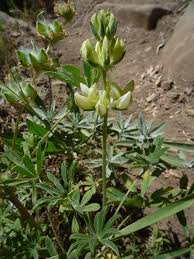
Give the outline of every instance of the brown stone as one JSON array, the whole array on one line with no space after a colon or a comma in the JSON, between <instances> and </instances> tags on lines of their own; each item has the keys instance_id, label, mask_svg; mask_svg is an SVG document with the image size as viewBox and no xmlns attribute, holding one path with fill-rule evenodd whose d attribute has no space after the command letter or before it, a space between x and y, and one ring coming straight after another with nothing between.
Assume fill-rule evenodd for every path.
<instances>
[{"instance_id":1,"label":"brown stone","mask_svg":"<svg viewBox=\"0 0 194 259\"><path fill-rule=\"evenodd\" d=\"M162 58L163 67L167 77L172 80L177 84L182 86L186 84L189 85L194 79L194 1L191 1L184 14L179 21L175 27L174 32L170 39L164 48Z\"/></svg>"}]
</instances>

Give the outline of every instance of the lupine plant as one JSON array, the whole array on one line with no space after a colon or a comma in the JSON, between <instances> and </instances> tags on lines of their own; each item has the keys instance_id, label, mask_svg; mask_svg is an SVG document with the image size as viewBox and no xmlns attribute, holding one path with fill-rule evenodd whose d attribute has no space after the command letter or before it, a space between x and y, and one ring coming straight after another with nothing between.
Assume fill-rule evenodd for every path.
<instances>
[{"instance_id":1,"label":"lupine plant","mask_svg":"<svg viewBox=\"0 0 194 259\"><path fill-rule=\"evenodd\" d=\"M96 40L96 44L95 45L88 39L84 42L81 48L81 54L84 60L94 67L97 67L101 71L103 88L98 88L97 84L92 85L90 88L83 84L80 84L81 94L75 92L75 103L82 109L88 111L95 110L97 114L103 118L103 131L102 154L102 178L103 206L106 206L106 173L107 163L106 159L107 147L107 129L108 113L110 109L125 110L127 109L132 99L132 90L130 86L123 89L120 87L107 80L107 73L112 67L121 61L125 53L125 46L123 40L116 36L117 26L117 21L111 12L102 10L93 15L90 23L91 29Z\"/></svg>"},{"instance_id":2,"label":"lupine plant","mask_svg":"<svg viewBox=\"0 0 194 259\"><path fill-rule=\"evenodd\" d=\"M181 176L177 187L163 186L159 189L150 190L154 185L155 180L168 170L176 168L186 169L193 168L194 163L192 159L187 159L187 153L194 153L194 145L178 143L167 141L163 135L164 123L158 126L146 122L142 112L135 121L131 115L127 118L121 111L127 110L132 101L132 93L134 89L134 80L129 80L124 87L111 80L109 73L125 56L125 42L117 36L118 21L109 10L100 10L92 16L90 23L93 39L84 41L81 47L81 54L83 61L83 69L68 64L62 65L56 60L52 51L52 45L68 36L60 21L38 20L36 26L37 33L45 42L45 49L34 45L32 50L20 49L17 53L19 68L12 69L7 81L1 85L1 95L18 113L17 120L5 129L0 140L0 258L36 259L43 258L91 259L98 258L173 258L184 255L193 258L193 237L184 210L194 204L194 183L190 185L186 173ZM38 92L36 85L40 75L45 75L62 81L70 91L64 108L60 110L55 107L55 100L48 106ZM177 246L169 237L168 233L152 225L175 214L182 228L185 239L185 246ZM71 21L75 13L75 6L70 2L55 5L56 14L65 18L65 23ZM23 78L19 72L21 67L29 71L30 78ZM147 208L156 209L151 214L144 215Z\"/></svg>"}]
</instances>

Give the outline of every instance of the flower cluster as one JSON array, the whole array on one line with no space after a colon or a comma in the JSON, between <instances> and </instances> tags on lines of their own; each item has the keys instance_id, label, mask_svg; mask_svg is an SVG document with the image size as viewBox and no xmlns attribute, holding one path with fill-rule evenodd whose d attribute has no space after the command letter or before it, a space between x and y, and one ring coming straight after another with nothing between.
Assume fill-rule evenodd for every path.
<instances>
[{"instance_id":1,"label":"flower cluster","mask_svg":"<svg viewBox=\"0 0 194 259\"><path fill-rule=\"evenodd\" d=\"M60 22L56 21L52 22L49 22L45 20L46 21L38 21L36 24L36 30L39 35L48 41L54 43L63 39L67 36L67 33L64 31L63 26Z\"/></svg>"},{"instance_id":2,"label":"flower cluster","mask_svg":"<svg viewBox=\"0 0 194 259\"><path fill-rule=\"evenodd\" d=\"M80 93L75 93L74 97L75 99L76 104L82 109L86 111L89 111L96 110L97 114L101 116L101 117L105 115L107 110L107 109L111 108L115 110L126 110L131 102L132 100L132 90L134 82L132 80L130 83L130 87L127 86L123 89L117 85L111 82L106 83L109 85L109 86L111 90L110 95L108 98L107 91L103 90L98 90L97 84L93 84L90 88L85 85L81 83L80 86Z\"/></svg>"},{"instance_id":3,"label":"flower cluster","mask_svg":"<svg viewBox=\"0 0 194 259\"><path fill-rule=\"evenodd\" d=\"M8 102L17 107L23 104L23 106L26 102L28 103L34 101L38 95L36 91L32 85L31 84L20 81L19 82L19 88L18 86L18 82L15 82L13 79L11 82L5 85L0 85L0 86L2 89L2 94L6 99Z\"/></svg>"},{"instance_id":4,"label":"flower cluster","mask_svg":"<svg viewBox=\"0 0 194 259\"><path fill-rule=\"evenodd\" d=\"M107 71L111 69L114 65L120 62L124 56L125 52L125 45L123 40L116 36L117 26L118 22L113 15L109 10L100 10L92 16L90 23L91 29L96 39L96 43L95 45L88 39L84 41L81 49L81 54L83 59L93 67L99 69L102 73L102 75L106 75ZM129 85L123 88L114 83L107 81L105 77L104 82L104 86L102 90L97 88L97 84L92 85L90 88L85 85L81 84L80 88L82 93L75 93L75 102L81 109L86 110L95 110L100 116L104 116L107 112L109 108L120 110L124 110L127 109L132 99L133 82L131 82L129 88Z\"/></svg>"},{"instance_id":5,"label":"flower cluster","mask_svg":"<svg viewBox=\"0 0 194 259\"><path fill-rule=\"evenodd\" d=\"M100 10L92 16L90 23L91 29L97 41L95 47L89 39L84 41L81 49L81 54L84 60L93 66L98 67L104 70L108 70L114 65L120 62L124 56L125 52L125 45L123 40L115 36L117 30L117 26L118 22L110 11L106 10Z\"/></svg>"},{"instance_id":6,"label":"flower cluster","mask_svg":"<svg viewBox=\"0 0 194 259\"><path fill-rule=\"evenodd\" d=\"M51 70L55 68L57 64L56 65L56 60L50 58L48 54L45 49L35 47L32 49L21 49L17 51L17 56L18 60L22 66L26 68L30 67L34 69L37 73L46 70Z\"/></svg>"},{"instance_id":7,"label":"flower cluster","mask_svg":"<svg viewBox=\"0 0 194 259\"><path fill-rule=\"evenodd\" d=\"M54 8L54 12L59 16L63 17L64 18L66 22L70 22L72 20L76 13L76 9L74 4L72 2L68 1L67 3L60 3L56 4Z\"/></svg>"}]
</instances>

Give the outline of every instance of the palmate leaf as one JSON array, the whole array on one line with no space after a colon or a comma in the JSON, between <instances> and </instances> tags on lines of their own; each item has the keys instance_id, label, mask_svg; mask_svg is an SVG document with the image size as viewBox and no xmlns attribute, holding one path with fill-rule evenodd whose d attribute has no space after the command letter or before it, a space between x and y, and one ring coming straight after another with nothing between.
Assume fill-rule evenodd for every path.
<instances>
[{"instance_id":1,"label":"palmate leaf","mask_svg":"<svg viewBox=\"0 0 194 259\"><path fill-rule=\"evenodd\" d=\"M54 72L50 71L46 74L53 78L60 80L73 86L78 87L80 86L80 83L85 83L85 79L80 75L80 69L72 65L66 65L62 68L60 68L60 70Z\"/></svg>"},{"instance_id":2,"label":"palmate leaf","mask_svg":"<svg viewBox=\"0 0 194 259\"><path fill-rule=\"evenodd\" d=\"M88 62L85 61L84 64L84 73L86 78L87 84L89 87L93 84L97 82L99 79L101 74L100 71L99 71L96 69L92 67L91 66Z\"/></svg>"},{"instance_id":3,"label":"palmate leaf","mask_svg":"<svg viewBox=\"0 0 194 259\"><path fill-rule=\"evenodd\" d=\"M36 176L37 175L35 175L30 171L22 164L19 164L15 166L14 169L17 173L23 176L29 177L33 177L32 178Z\"/></svg>"},{"instance_id":4,"label":"palmate leaf","mask_svg":"<svg viewBox=\"0 0 194 259\"><path fill-rule=\"evenodd\" d=\"M38 183L37 182L36 187L41 189L53 196L55 195L56 196L60 196L61 194L60 189L59 191L56 187L55 189L54 187L49 185L45 183Z\"/></svg>"},{"instance_id":5,"label":"palmate leaf","mask_svg":"<svg viewBox=\"0 0 194 259\"><path fill-rule=\"evenodd\" d=\"M64 194L65 192L65 190L60 182L52 173L48 172L47 175L48 178L51 183L53 183L59 192L59 193Z\"/></svg>"},{"instance_id":6,"label":"palmate leaf","mask_svg":"<svg viewBox=\"0 0 194 259\"><path fill-rule=\"evenodd\" d=\"M84 195L81 201L81 205L80 203L81 206L85 206L91 199L93 195L94 194L92 190L88 190Z\"/></svg>"},{"instance_id":7,"label":"palmate leaf","mask_svg":"<svg viewBox=\"0 0 194 259\"><path fill-rule=\"evenodd\" d=\"M191 194L185 198L175 202L176 203L171 204L159 209L151 214L146 216L139 220L120 230L120 234L116 236L118 237L125 236L156 223L169 217L174 215L179 212L186 209L194 204L194 194Z\"/></svg>"},{"instance_id":8,"label":"palmate leaf","mask_svg":"<svg viewBox=\"0 0 194 259\"><path fill-rule=\"evenodd\" d=\"M48 129L47 129L41 125L34 122L30 120L28 120L26 121L27 125L28 131L31 133L39 136L42 137L48 132Z\"/></svg>"},{"instance_id":9,"label":"palmate leaf","mask_svg":"<svg viewBox=\"0 0 194 259\"><path fill-rule=\"evenodd\" d=\"M55 201L59 199L58 198L52 197L44 197L38 200L33 208L33 212L34 211L39 207L42 205L44 205L50 203L51 201Z\"/></svg>"},{"instance_id":10,"label":"palmate leaf","mask_svg":"<svg viewBox=\"0 0 194 259\"><path fill-rule=\"evenodd\" d=\"M31 173L34 177L37 176L37 173L34 165L31 158L26 155L25 154L22 160L25 167L30 173L31 171Z\"/></svg>"},{"instance_id":11,"label":"palmate leaf","mask_svg":"<svg viewBox=\"0 0 194 259\"><path fill-rule=\"evenodd\" d=\"M94 220L94 228L97 235L100 235L102 230L103 230L105 220L107 212L106 209L104 209L102 210L97 213L96 214Z\"/></svg>"},{"instance_id":12,"label":"palmate leaf","mask_svg":"<svg viewBox=\"0 0 194 259\"><path fill-rule=\"evenodd\" d=\"M10 148L6 146L5 145L4 151L4 155L12 162L16 164L17 164L21 163L22 159L22 156L18 153L15 151L14 151Z\"/></svg>"}]
</instances>

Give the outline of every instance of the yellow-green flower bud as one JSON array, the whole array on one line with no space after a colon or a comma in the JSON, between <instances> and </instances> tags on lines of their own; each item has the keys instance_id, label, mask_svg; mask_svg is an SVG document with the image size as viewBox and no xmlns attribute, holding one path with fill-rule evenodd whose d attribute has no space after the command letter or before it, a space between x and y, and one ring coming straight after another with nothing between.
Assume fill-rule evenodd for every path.
<instances>
[{"instance_id":1,"label":"yellow-green flower bud","mask_svg":"<svg viewBox=\"0 0 194 259\"><path fill-rule=\"evenodd\" d=\"M110 91L111 107L114 109L120 110L124 110L128 108L129 105L132 101L132 92L134 89L134 81L130 81L125 87L121 87L115 83L111 82L107 82L108 86L109 84Z\"/></svg>"},{"instance_id":2,"label":"yellow-green flower bud","mask_svg":"<svg viewBox=\"0 0 194 259\"><path fill-rule=\"evenodd\" d=\"M83 43L80 51L83 58L83 59L93 66L97 67L98 65L99 67L100 63L99 58L96 51L94 47L90 41L89 39L88 39L83 42Z\"/></svg>"},{"instance_id":3,"label":"yellow-green flower bud","mask_svg":"<svg viewBox=\"0 0 194 259\"><path fill-rule=\"evenodd\" d=\"M116 100L112 102L112 108L119 110L126 110L129 106L132 100L132 94L131 92L127 92L127 93L120 97Z\"/></svg>"},{"instance_id":4,"label":"yellow-green flower bud","mask_svg":"<svg viewBox=\"0 0 194 259\"><path fill-rule=\"evenodd\" d=\"M110 82L111 83L108 82L107 84L111 86L109 86L111 90L110 96L111 94L111 99L115 100L119 98L120 98L121 94L120 87L119 86L115 84Z\"/></svg>"},{"instance_id":5,"label":"yellow-green flower bud","mask_svg":"<svg viewBox=\"0 0 194 259\"><path fill-rule=\"evenodd\" d=\"M16 82L15 84L14 80L7 85L1 85L2 89L2 94L6 99L7 101L13 105L17 105L16 106L20 104L24 105L27 103L25 102L30 102L34 100L37 96L37 92L36 91L31 85L24 82L19 82L20 87L19 88Z\"/></svg>"},{"instance_id":6,"label":"yellow-green flower bud","mask_svg":"<svg viewBox=\"0 0 194 259\"><path fill-rule=\"evenodd\" d=\"M35 48L31 50L27 49L18 50L17 52L17 56L18 60L23 67L32 67L36 72L40 72L44 70L51 70L55 68L56 66L56 62L49 57L46 51L47 50L36 48Z\"/></svg>"},{"instance_id":7,"label":"yellow-green flower bud","mask_svg":"<svg viewBox=\"0 0 194 259\"><path fill-rule=\"evenodd\" d=\"M124 110L128 108L132 100L132 94L133 93L129 92L119 98L118 102L117 109L122 110Z\"/></svg>"},{"instance_id":8,"label":"yellow-green flower bud","mask_svg":"<svg viewBox=\"0 0 194 259\"><path fill-rule=\"evenodd\" d=\"M109 41L106 36L105 36L103 40L104 41L99 42L99 41L96 43L95 50L97 54L100 66L100 67L104 69L109 68L110 64L110 45Z\"/></svg>"},{"instance_id":9,"label":"yellow-green flower bud","mask_svg":"<svg viewBox=\"0 0 194 259\"><path fill-rule=\"evenodd\" d=\"M61 40L67 36L67 33L63 30L63 26L60 22L56 21L52 22L53 23L46 21L38 21L36 24L36 29L38 34L45 39L53 43L57 42L57 41Z\"/></svg>"},{"instance_id":10,"label":"yellow-green flower bud","mask_svg":"<svg viewBox=\"0 0 194 259\"><path fill-rule=\"evenodd\" d=\"M111 52L111 58L110 56L111 61L110 64L113 65L114 65L120 62L123 58L125 54L125 45L123 40L118 38L117 38L112 41Z\"/></svg>"},{"instance_id":11,"label":"yellow-green flower bud","mask_svg":"<svg viewBox=\"0 0 194 259\"><path fill-rule=\"evenodd\" d=\"M95 106L98 100L98 93L97 86L96 84L92 85L89 89L86 85L83 84L80 84L81 94L77 93L75 93L74 98L77 105L77 106L86 111L94 110L95 108Z\"/></svg>"},{"instance_id":12,"label":"yellow-green flower bud","mask_svg":"<svg viewBox=\"0 0 194 259\"><path fill-rule=\"evenodd\" d=\"M56 4L54 7L54 11L58 16L62 16L66 21L66 22L70 22L72 20L76 13L76 9L74 3L73 3L69 1L67 2L69 3L64 3Z\"/></svg>"},{"instance_id":13,"label":"yellow-green flower bud","mask_svg":"<svg viewBox=\"0 0 194 259\"><path fill-rule=\"evenodd\" d=\"M109 66L110 64L110 45L107 37L105 36L102 43L101 52L101 56L100 60L101 58L100 62L104 68Z\"/></svg>"},{"instance_id":14,"label":"yellow-green flower bud","mask_svg":"<svg viewBox=\"0 0 194 259\"><path fill-rule=\"evenodd\" d=\"M102 117L106 114L107 110L109 107L109 103L110 103L107 97L107 95L106 91L100 91L100 97L95 107L96 109L97 114L101 116Z\"/></svg>"},{"instance_id":15,"label":"yellow-green flower bud","mask_svg":"<svg viewBox=\"0 0 194 259\"><path fill-rule=\"evenodd\" d=\"M109 39L112 39L114 36L117 30L117 25L118 23L111 11L107 10L100 10L92 16L90 23L91 29L94 35L98 41L102 41L105 36Z\"/></svg>"}]
</instances>

